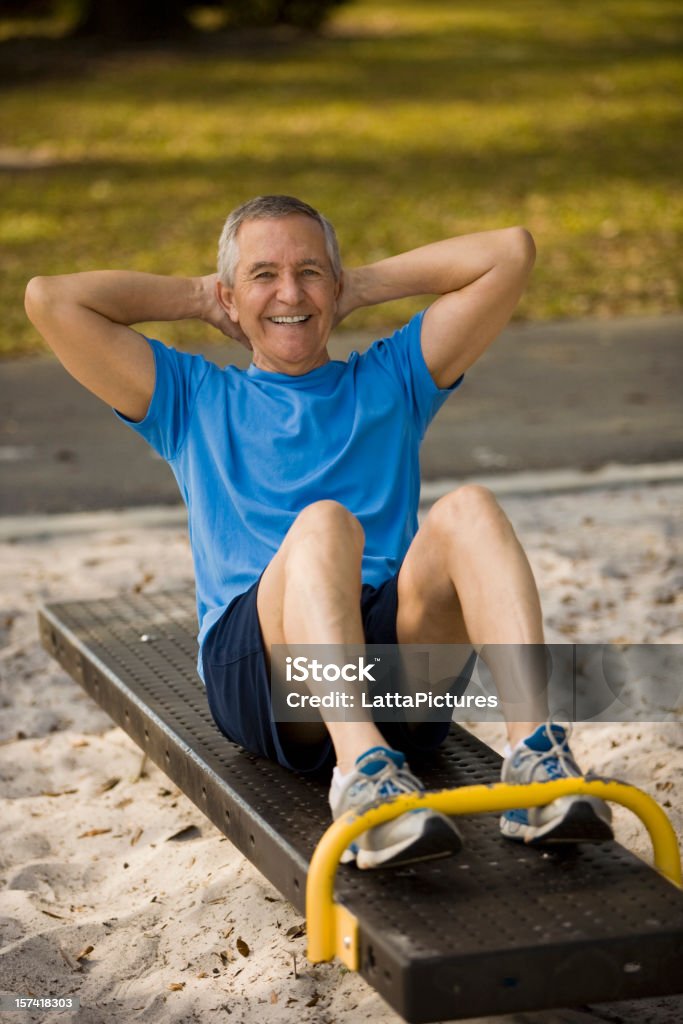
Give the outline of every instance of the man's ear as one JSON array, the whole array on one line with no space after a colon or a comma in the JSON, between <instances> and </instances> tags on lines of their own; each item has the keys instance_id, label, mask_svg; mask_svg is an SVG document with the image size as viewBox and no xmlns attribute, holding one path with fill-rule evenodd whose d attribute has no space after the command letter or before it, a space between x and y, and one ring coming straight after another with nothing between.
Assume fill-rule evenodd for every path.
<instances>
[{"instance_id":1,"label":"man's ear","mask_svg":"<svg viewBox=\"0 0 683 1024\"><path fill-rule=\"evenodd\" d=\"M234 290L217 279L216 284L216 297L219 304L227 314L232 322L238 323L239 319L236 307L234 301Z\"/></svg>"},{"instance_id":2,"label":"man's ear","mask_svg":"<svg viewBox=\"0 0 683 1024\"><path fill-rule=\"evenodd\" d=\"M344 283L344 273L343 269L342 269L336 282L335 289L335 300L338 301L343 291Z\"/></svg>"}]
</instances>

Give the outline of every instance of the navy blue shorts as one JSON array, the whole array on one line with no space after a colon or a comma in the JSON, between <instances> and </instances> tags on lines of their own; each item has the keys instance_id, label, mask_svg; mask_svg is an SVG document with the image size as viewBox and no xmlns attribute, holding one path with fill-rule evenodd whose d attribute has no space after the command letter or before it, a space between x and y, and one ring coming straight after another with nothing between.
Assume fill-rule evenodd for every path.
<instances>
[{"instance_id":1,"label":"navy blue shorts","mask_svg":"<svg viewBox=\"0 0 683 1024\"><path fill-rule=\"evenodd\" d=\"M321 744L295 744L284 742L271 715L271 688L257 611L257 591L260 578L247 591L235 598L207 635L202 646L203 667L209 706L214 720L224 735L250 752L268 758L291 770L304 773L330 772L335 763L335 755L329 735ZM361 610L366 644L397 644L396 619L398 605L397 574L376 588L363 583L361 595ZM402 722L377 723L389 746L403 751L409 757L429 753L442 744L449 732L450 722L421 722L411 730Z\"/></svg>"}]
</instances>

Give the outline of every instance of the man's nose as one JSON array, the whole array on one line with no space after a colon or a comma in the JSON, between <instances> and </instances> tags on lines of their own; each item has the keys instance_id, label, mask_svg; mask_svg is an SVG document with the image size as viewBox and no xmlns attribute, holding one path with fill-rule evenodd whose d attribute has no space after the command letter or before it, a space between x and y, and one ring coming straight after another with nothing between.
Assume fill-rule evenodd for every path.
<instances>
[{"instance_id":1,"label":"man's nose","mask_svg":"<svg viewBox=\"0 0 683 1024\"><path fill-rule=\"evenodd\" d=\"M286 272L280 276L278 283L278 299L283 302L289 305L297 305L302 296L302 290L300 278L296 273Z\"/></svg>"}]
</instances>

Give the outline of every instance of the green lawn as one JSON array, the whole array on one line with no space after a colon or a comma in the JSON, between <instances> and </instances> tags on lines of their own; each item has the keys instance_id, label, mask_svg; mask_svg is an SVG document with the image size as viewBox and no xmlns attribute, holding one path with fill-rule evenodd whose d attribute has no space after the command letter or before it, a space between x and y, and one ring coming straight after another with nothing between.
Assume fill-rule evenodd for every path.
<instances>
[{"instance_id":1,"label":"green lawn","mask_svg":"<svg viewBox=\"0 0 683 1024\"><path fill-rule=\"evenodd\" d=\"M67 40L6 38L27 25L0 23L0 63L4 64L0 110L0 235L2 323L0 353L19 353L38 348L41 341L23 314L23 287L30 276L109 266L187 275L212 271L221 224L232 206L262 191L295 193L318 207L336 223L346 263L364 262L452 234L522 223L532 231L539 249L535 273L518 315L531 319L673 312L682 306L683 126L681 122L683 7L678 0L517 0L468 3L455 0L357 0L337 12L322 37L306 39L289 35L235 39L206 36L190 46L94 54ZM355 313L350 327L396 323L420 306L416 300ZM162 329L167 340L195 339L209 328L188 323Z\"/></svg>"}]
</instances>

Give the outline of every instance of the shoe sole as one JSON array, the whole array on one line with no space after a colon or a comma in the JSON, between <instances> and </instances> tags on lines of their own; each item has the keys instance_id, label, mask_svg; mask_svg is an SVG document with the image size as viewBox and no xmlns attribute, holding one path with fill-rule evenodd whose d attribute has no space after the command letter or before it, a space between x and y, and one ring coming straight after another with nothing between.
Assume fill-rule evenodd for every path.
<instances>
[{"instance_id":1,"label":"shoe sole","mask_svg":"<svg viewBox=\"0 0 683 1024\"><path fill-rule=\"evenodd\" d=\"M447 821L439 817L432 817L426 823L420 834L402 846L376 851L360 849L355 857L356 866L361 870L396 867L450 856L458 853L462 847L462 839L458 831Z\"/></svg>"},{"instance_id":2,"label":"shoe sole","mask_svg":"<svg viewBox=\"0 0 683 1024\"><path fill-rule=\"evenodd\" d=\"M502 831L503 837L516 841L524 842L528 845L539 845L584 842L599 843L613 840L614 836L611 826L596 812L592 805L585 801L577 801L571 805L567 812L557 819L553 820L541 827L519 825L519 832L512 834Z\"/></svg>"}]
</instances>

